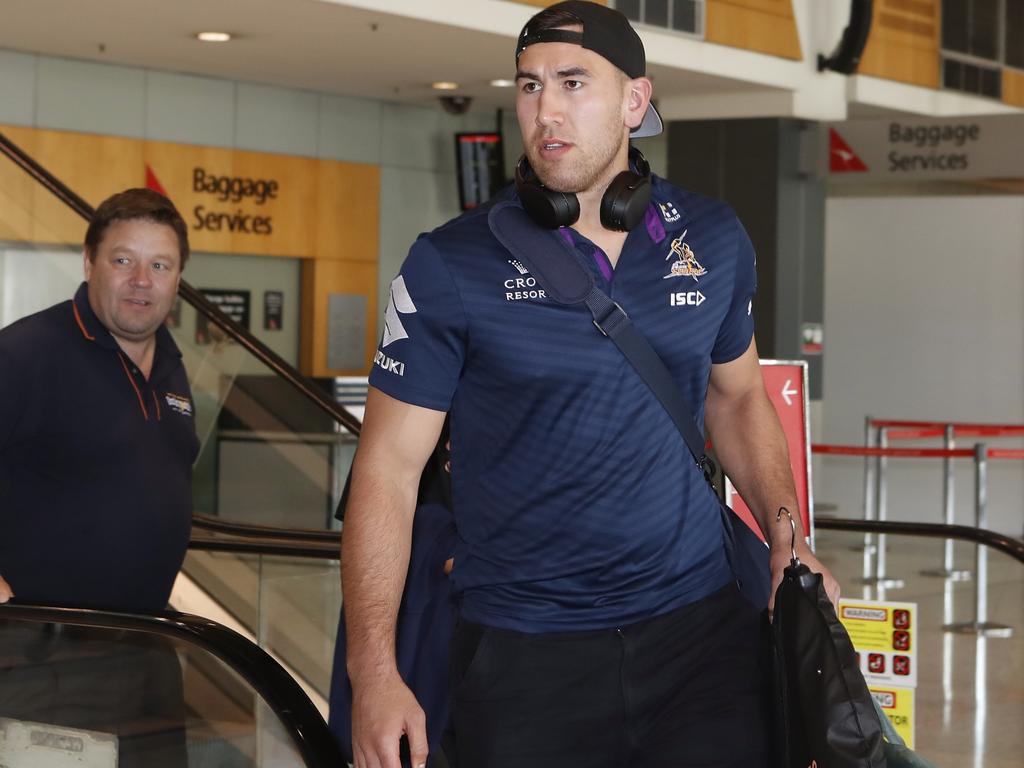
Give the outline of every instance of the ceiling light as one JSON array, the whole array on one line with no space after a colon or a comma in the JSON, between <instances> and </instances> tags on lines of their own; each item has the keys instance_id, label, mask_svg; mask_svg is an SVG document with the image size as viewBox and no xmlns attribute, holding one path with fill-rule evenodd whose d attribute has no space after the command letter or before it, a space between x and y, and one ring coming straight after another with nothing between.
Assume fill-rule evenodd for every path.
<instances>
[{"instance_id":1,"label":"ceiling light","mask_svg":"<svg viewBox=\"0 0 1024 768\"><path fill-rule=\"evenodd\" d=\"M199 41L208 42L226 42L232 40L232 34L225 32L215 32L210 31L206 32L198 32L195 36Z\"/></svg>"},{"instance_id":2,"label":"ceiling light","mask_svg":"<svg viewBox=\"0 0 1024 768\"><path fill-rule=\"evenodd\" d=\"M439 81L432 84L433 89L438 90L454 90L459 87L458 83L447 81Z\"/></svg>"},{"instance_id":3,"label":"ceiling light","mask_svg":"<svg viewBox=\"0 0 1024 768\"><path fill-rule=\"evenodd\" d=\"M495 79L489 82L491 86L500 88L511 87L515 85L515 81L508 79Z\"/></svg>"}]
</instances>

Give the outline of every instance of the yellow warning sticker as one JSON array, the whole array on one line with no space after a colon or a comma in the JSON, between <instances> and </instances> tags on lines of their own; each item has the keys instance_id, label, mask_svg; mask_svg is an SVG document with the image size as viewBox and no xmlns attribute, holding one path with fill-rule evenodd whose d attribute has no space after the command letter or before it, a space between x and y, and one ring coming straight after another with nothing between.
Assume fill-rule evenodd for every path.
<instances>
[{"instance_id":1,"label":"yellow warning sticker","mask_svg":"<svg viewBox=\"0 0 1024 768\"><path fill-rule=\"evenodd\" d=\"M911 688L869 686L869 690L878 702L882 710L893 724L896 730L909 748L914 749L914 708L915 690Z\"/></svg>"},{"instance_id":2,"label":"yellow warning sticker","mask_svg":"<svg viewBox=\"0 0 1024 768\"><path fill-rule=\"evenodd\" d=\"M890 685L902 687L916 687L917 677L916 604L910 603L841 599L839 606L839 617L849 635L858 656L858 663L868 683L874 685Z\"/></svg>"}]
</instances>

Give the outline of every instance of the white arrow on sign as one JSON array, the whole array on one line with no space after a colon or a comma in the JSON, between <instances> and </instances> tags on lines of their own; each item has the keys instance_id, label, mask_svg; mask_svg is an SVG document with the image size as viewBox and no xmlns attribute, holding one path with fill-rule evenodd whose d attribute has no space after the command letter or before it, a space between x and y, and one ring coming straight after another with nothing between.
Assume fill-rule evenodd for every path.
<instances>
[{"instance_id":1,"label":"white arrow on sign","mask_svg":"<svg viewBox=\"0 0 1024 768\"><path fill-rule=\"evenodd\" d=\"M791 388L792 384L792 379L787 379L782 389L782 393L787 405L792 405L792 401L791 396L798 395L798 390Z\"/></svg>"}]
</instances>

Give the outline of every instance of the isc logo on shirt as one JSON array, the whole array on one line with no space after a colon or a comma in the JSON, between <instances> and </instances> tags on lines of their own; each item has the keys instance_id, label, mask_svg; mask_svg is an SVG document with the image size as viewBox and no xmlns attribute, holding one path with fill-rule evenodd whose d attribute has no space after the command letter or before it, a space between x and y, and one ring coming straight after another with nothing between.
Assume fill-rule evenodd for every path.
<instances>
[{"instance_id":1,"label":"isc logo on shirt","mask_svg":"<svg viewBox=\"0 0 1024 768\"><path fill-rule=\"evenodd\" d=\"M689 291L687 292L676 292L670 294L670 306L700 306L707 298L699 291Z\"/></svg>"}]
</instances>

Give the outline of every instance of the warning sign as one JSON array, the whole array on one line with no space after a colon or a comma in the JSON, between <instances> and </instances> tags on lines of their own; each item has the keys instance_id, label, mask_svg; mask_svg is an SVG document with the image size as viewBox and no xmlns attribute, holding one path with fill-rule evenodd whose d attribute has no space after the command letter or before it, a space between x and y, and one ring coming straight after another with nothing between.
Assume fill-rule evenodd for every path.
<instances>
[{"instance_id":1,"label":"warning sign","mask_svg":"<svg viewBox=\"0 0 1024 768\"><path fill-rule=\"evenodd\" d=\"M909 748L914 749L914 706L915 692L913 688L869 686L869 689L883 711L893 724L896 730Z\"/></svg>"},{"instance_id":2,"label":"warning sign","mask_svg":"<svg viewBox=\"0 0 1024 768\"><path fill-rule=\"evenodd\" d=\"M839 617L848 632L857 653L861 670L870 686L877 685L916 687L917 677L916 628L916 604L875 601L840 599Z\"/></svg>"}]
</instances>

